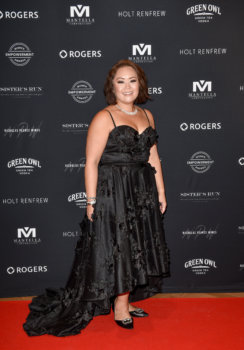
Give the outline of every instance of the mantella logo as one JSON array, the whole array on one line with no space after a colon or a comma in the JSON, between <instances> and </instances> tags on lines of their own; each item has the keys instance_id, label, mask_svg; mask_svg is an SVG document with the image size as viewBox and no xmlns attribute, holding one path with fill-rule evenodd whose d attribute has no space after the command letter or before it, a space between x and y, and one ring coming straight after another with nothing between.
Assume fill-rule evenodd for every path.
<instances>
[{"instance_id":1,"label":"mantella logo","mask_svg":"<svg viewBox=\"0 0 244 350\"><path fill-rule=\"evenodd\" d=\"M212 90L212 81L198 80L200 81L194 81L192 85L192 92L189 93L188 96L193 99L197 100L202 99L211 99L216 97L216 92L215 94Z\"/></svg>"},{"instance_id":2,"label":"mantella logo","mask_svg":"<svg viewBox=\"0 0 244 350\"><path fill-rule=\"evenodd\" d=\"M155 56L152 56L152 46L151 44L139 43L140 44L136 44L132 45L132 56L128 58L136 63L152 63L157 60Z\"/></svg>"},{"instance_id":3,"label":"mantella logo","mask_svg":"<svg viewBox=\"0 0 244 350\"><path fill-rule=\"evenodd\" d=\"M35 169L41 168L41 166L40 161L32 158L18 158L12 160L7 163L7 166L10 170L10 168L14 168L18 174L23 175L28 175L32 173Z\"/></svg>"},{"instance_id":4,"label":"mantella logo","mask_svg":"<svg viewBox=\"0 0 244 350\"><path fill-rule=\"evenodd\" d=\"M184 265L185 269L191 269L191 271L197 275L206 275L210 270L211 269L215 269L217 268L216 263L214 260L211 260L207 258L196 258L198 259L193 259L185 262Z\"/></svg>"},{"instance_id":5,"label":"mantella logo","mask_svg":"<svg viewBox=\"0 0 244 350\"><path fill-rule=\"evenodd\" d=\"M66 18L66 23L70 24L71 25L89 25L94 23L95 21L95 19L90 17L90 6L84 6L80 4L78 5L76 5L70 6L69 16L70 17Z\"/></svg>"},{"instance_id":6,"label":"mantella logo","mask_svg":"<svg viewBox=\"0 0 244 350\"><path fill-rule=\"evenodd\" d=\"M5 56L9 58L10 62L17 66L23 66L27 65L30 61L34 54L26 44L19 42L21 43L16 43L11 46Z\"/></svg>"},{"instance_id":7,"label":"mantella logo","mask_svg":"<svg viewBox=\"0 0 244 350\"><path fill-rule=\"evenodd\" d=\"M193 15L195 19L198 23L207 23L211 21L215 15L221 15L220 7L212 4L197 4L199 5L192 6L188 8L187 7L186 13L189 17L189 15Z\"/></svg>"},{"instance_id":8,"label":"mantella logo","mask_svg":"<svg viewBox=\"0 0 244 350\"><path fill-rule=\"evenodd\" d=\"M211 158L210 155L203 151L198 151L192 155L189 161L187 161L187 163L191 168L194 172L199 173L204 173L208 171L214 162Z\"/></svg>"},{"instance_id":9,"label":"mantella logo","mask_svg":"<svg viewBox=\"0 0 244 350\"><path fill-rule=\"evenodd\" d=\"M42 239L38 238L37 239L36 228L24 227L22 228L18 228L17 231L17 238L13 240L15 244L22 245L37 244L41 242L41 240Z\"/></svg>"}]
</instances>

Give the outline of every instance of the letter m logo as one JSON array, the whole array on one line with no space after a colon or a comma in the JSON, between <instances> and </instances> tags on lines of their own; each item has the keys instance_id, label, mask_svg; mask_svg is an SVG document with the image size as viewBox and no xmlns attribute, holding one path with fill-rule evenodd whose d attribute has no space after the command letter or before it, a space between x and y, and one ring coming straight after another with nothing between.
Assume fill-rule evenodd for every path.
<instances>
[{"instance_id":1,"label":"letter m logo","mask_svg":"<svg viewBox=\"0 0 244 350\"><path fill-rule=\"evenodd\" d=\"M22 228L18 228L17 233L17 237L20 238L24 237L27 238L31 236L32 238L36 238L36 228L33 228L26 227Z\"/></svg>"},{"instance_id":2,"label":"letter m logo","mask_svg":"<svg viewBox=\"0 0 244 350\"><path fill-rule=\"evenodd\" d=\"M147 53L147 55L151 55L151 50L152 52L151 45L147 45L143 43L141 43L137 45L133 45L132 48L132 55L134 55L134 56L138 54L141 55L145 55L143 54Z\"/></svg>"},{"instance_id":3,"label":"letter m logo","mask_svg":"<svg viewBox=\"0 0 244 350\"><path fill-rule=\"evenodd\" d=\"M75 15L79 17L82 17L84 15L87 17L91 16L90 15L90 6L87 6L77 5L75 6L70 6L70 17L75 17Z\"/></svg>"},{"instance_id":4,"label":"letter m logo","mask_svg":"<svg viewBox=\"0 0 244 350\"><path fill-rule=\"evenodd\" d=\"M199 81L193 82L193 92L197 92L197 90L201 92L205 91L206 89L208 92L212 91L212 82L210 81L201 80Z\"/></svg>"}]
</instances>

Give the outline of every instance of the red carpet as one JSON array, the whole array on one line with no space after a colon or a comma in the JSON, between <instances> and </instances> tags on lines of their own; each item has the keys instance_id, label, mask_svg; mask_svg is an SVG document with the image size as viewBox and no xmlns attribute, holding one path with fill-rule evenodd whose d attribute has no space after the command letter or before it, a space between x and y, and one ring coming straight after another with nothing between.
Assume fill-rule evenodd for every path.
<instances>
[{"instance_id":1,"label":"red carpet","mask_svg":"<svg viewBox=\"0 0 244 350\"><path fill-rule=\"evenodd\" d=\"M28 301L1 301L1 327L0 350L79 350L98 350L102 349L111 350L129 349L176 350L213 350L217 349L226 350L244 350L244 298L166 298L158 299L152 298L140 302L132 303L136 306L140 306L150 313L149 317L140 319L134 317L134 330L125 330L116 325L113 320L113 314L95 317L83 332L79 335L60 338L48 335L33 337L28 337L21 327L28 312Z\"/></svg>"}]
</instances>

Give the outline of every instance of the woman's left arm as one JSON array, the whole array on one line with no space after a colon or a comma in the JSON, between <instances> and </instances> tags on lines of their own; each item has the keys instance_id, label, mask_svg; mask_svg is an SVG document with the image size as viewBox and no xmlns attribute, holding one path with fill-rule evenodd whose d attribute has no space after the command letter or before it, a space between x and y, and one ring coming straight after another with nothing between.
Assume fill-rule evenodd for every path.
<instances>
[{"instance_id":1,"label":"woman's left arm","mask_svg":"<svg viewBox=\"0 0 244 350\"><path fill-rule=\"evenodd\" d=\"M165 189L163 177L163 172L160 160L158 153L157 146L155 143L151 148L150 150L150 154L148 162L154 167L156 171L155 176L156 183L158 194L158 198L160 203L160 210L163 214L165 212L167 204L165 192ZM150 120L150 124L154 129L155 127L154 119L150 111L146 110L148 116Z\"/></svg>"}]
</instances>

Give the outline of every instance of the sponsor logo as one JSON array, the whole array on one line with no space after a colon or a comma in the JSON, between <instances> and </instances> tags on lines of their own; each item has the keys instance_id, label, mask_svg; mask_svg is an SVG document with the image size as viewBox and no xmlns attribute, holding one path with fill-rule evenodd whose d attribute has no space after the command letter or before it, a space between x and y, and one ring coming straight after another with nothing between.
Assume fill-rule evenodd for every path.
<instances>
[{"instance_id":1,"label":"sponsor logo","mask_svg":"<svg viewBox=\"0 0 244 350\"><path fill-rule=\"evenodd\" d=\"M187 131L197 131L220 130L222 127L221 122L211 122L195 123L191 122L187 123L188 122L184 122L180 124L180 130L184 132Z\"/></svg>"},{"instance_id":2,"label":"sponsor logo","mask_svg":"<svg viewBox=\"0 0 244 350\"><path fill-rule=\"evenodd\" d=\"M21 273L19 274L26 273L32 273L47 272L47 266L24 266L18 267L20 266L15 267L9 266L6 270L8 274L13 275L11 274L16 274Z\"/></svg>"},{"instance_id":3,"label":"sponsor logo","mask_svg":"<svg viewBox=\"0 0 244 350\"><path fill-rule=\"evenodd\" d=\"M41 240L42 239L38 238L37 239L36 228L24 227L22 228L18 228L17 231L17 238L14 239L14 243L20 245L26 245L35 244L35 245L41 242Z\"/></svg>"},{"instance_id":4,"label":"sponsor logo","mask_svg":"<svg viewBox=\"0 0 244 350\"><path fill-rule=\"evenodd\" d=\"M191 229L189 229L187 228L186 230L182 231L182 238L185 239L190 240L188 239L193 239L195 240L199 238L205 238L209 240L210 240L217 235L218 231L216 226L216 228L211 228L207 229L206 226L201 224Z\"/></svg>"},{"instance_id":5,"label":"sponsor logo","mask_svg":"<svg viewBox=\"0 0 244 350\"><path fill-rule=\"evenodd\" d=\"M72 238L78 237L80 236L80 232L78 231L64 231L63 233L63 237L68 238L74 237Z\"/></svg>"},{"instance_id":6,"label":"sponsor logo","mask_svg":"<svg viewBox=\"0 0 244 350\"><path fill-rule=\"evenodd\" d=\"M72 97L75 102L80 103L86 103L90 101L95 93L96 93L96 90L92 88L91 84L86 81L81 80L74 83L70 90L69 89L68 94Z\"/></svg>"},{"instance_id":7,"label":"sponsor logo","mask_svg":"<svg viewBox=\"0 0 244 350\"><path fill-rule=\"evenodd\" d=\"M95 19L90 16L90 6L84 6L80 4L78 5L70 6L69 11L69 16L70 17L66 18L66 23L67 23L71 25L89 25L94 23L95 21Z\"/></svg>"},{"instance_id":8,"label":"sponsor logo","mask_svg":"<svg viewBox=\"0 0 244 350\"><path fill-rule=\"evenodd\" d=\"M198 151L193 154L190 159L187 163L191 168L194 172L199 173L204 173L208 171L214 162L215 161L211 159L210 155L205 152L201 151Z\"/></svg>"},{"instance_id":9,"label":"sponsor logo","mask_svg":"<svg viewBox=\"0 0 244 350\"><path fill-rule=\"evenodd\" d=\"M9 49L7 53L5 53L5 56L9 58L10 62L17 66L23 66L27 65L30 61L34 54L26 44L22 43L14 43Z\"/></svg>"},{"instance_id":10,"label":"sponsor logo","mask_svg":"<svg viewBox=\"0 0 244 350\"><path fill-rule=\"evenodd\" d=\"M32 173L35 169L37 169L41 168L40 161L32 158L18 158L12 160L7 163L7 168L14 168L18 174L23 175L28 175Z\"/></svg>"},{"instance_id":11,"label":"sponsor logo","mask_svg":"<svg viewBox=\"0 0 244 350\"><path fill-rule=\"evenodd\" d=\"M64 172L69 173L80 173L81 169L83 169L85 166L86 159L85 157L81 157L77 162L74 162L70 161L69 163L65 163L65 165Z\"/></svg>"},{"instance_id":12,"label":"sponsor logo","mask_svg":"<svg viewBox=\"0 0 244 350\"><path fill-rule=\"evenodd\" d=\"M152 46L151 44L139 43L140 44L136 44L132 45L132 56L128 58L136 63L154 63L152 62L156 61L156 57L152 55Z\"/></svg>"},{"instance_id":13,"label":"sponsor logo","mask_svg":"<svg viewBox=\"0 0 244 350\"><path fill-rule=\"evenodd\" d=\"M214 192L210 192L181 192L179 196L180 200L184 200L196 202L206 202L214 200L219 200L221 195L221 193L216 191Z\"/></svg>"},{"instance_id":14,"label":"sponsor logo","mask_svg":"<svg viewBox=\"0 0 244 350\"><path fill-rule=\"evenodd\" d=\"M163 89L160 85L159 87L149 87L148 90L148 94L151 95L161 95L163 93Z\"/></svg>"},{"instance_id":15,"label":"sponsor logo","mask_svg":"<svg viewBox=\"0 0 244 350\"><path fill-rule=\"evenodd\" d=\"M212 268L212 270L217 268L216 263L214 260L211 260L207 258L196 258L198 259L193 259L185 262L184 264L184 268L186 269L190 269L194 274L199 275L206 275Z\"/></svg>"},{"instance_id":16,"label":"sponsor logo","mask_svg":"<svg viewBox=\"0 0 244 350\"><path fill-rule=\"evenodd\" d=\"M180 55L188 56L192 56L197 55L202 56L219 55L223 55L227 54L227 48L183 48L178 50Z\"/></svg>"},{"instance_id":17,"label":"sponsor logo","mask_svg":"<svg viewBox=\"0 0 244 350\"><path fill-rule=\"evenodd\" d=\"M17 98L30 98L36 96L42 96L43 94L43 88L39 86L25 86L27 87L21 86L15 86L17 87L12 86L10 87L0 87L0 96L14 97Z\"/></svg>"},{"instance_id":18,"label":"sponsor logo","mask_svg":"<svg viewBox=\"0 0 244 350\"><path fill-rule=\"evenodd\" d=\"M48 204L48 197L33 197L35 198L28 197L12 198L14 197L10 198L2 198L2 204L5 205L39 205Z\"/></svg>"},{"instance_id":19,"label":"sponsor logo","mask_svg":"<svg viewBox=\"0 0 244 350\"><path fill-rule=\"evenodd\" d=\"M84 123L63 123L62 126L62 132L67 133L71 133L78 134L82 132L87 131L88 127L88 124Z\"/></svg>"},{"instance_id":20,"label":"sponsor logo","mask_svg":"<svg viewBox=\"0 0 244 350\"><path fill-rule=\"evenodd\" d=\"M212 90L212 82L210 81L200 80L198 81L194 81L192 85L192 92L188 93L188 97L195 100L206 99L212 99L216 97L216 92L215 94Z\"/></svg>"},{"instance_id":21,"label":"sponsor logo","mask_svg":"<svg viewBox=\"0 0 244 350\"><path fill-rule=\"evenodd\" d=\"M240 157L238 160L239 165L243 166L244 164L244 157Z\"/></svg>"},{"instance_id":22,"label":"sponsor logo","mask_svg":"<svg viewBox=\"0 0 244 350\"><path fill-rule=\"evenodd\" d=\"M85 192L78 192L80 193L75 193L68 196L68 198L67 198L69 203L75 203L76 206L80 208L86 208L86 205L87 197Z\"/></svg>"},{"instance_id":23,"label":"sponsor logo","mask_svg":"<svg viewBox=\"0 0 244 350\"><path fill-rule=\"evenodd\" d=\"M238 234L244 234L244 225L240 226L238 226Z\"/></svg>"},{"instance_id":24,"label":"sponsor logo","mask_svg":"<svg viewBox=\"0 0 244 350\"><path fill-rule=\"evenodd\" d=\"M82 51L76 50L70 50L68 51L64 49L62 49L59 53L60 58L64 59L69 58L101 58L102 56L102 51L100 50L80 50Z\"/></svg>"},{"instance_id":25,"label":"sponsor logo","mask_svg":"<svg viewBox=\"0 0 244 350\"><path fill-rule=\"evenodd\" d=\"M192 6L188 8L187 7L186 14L188 16L193 15L193 16L198 23L207 23L211 21L215 15L221 15L220 7L213 4L197 4L199 5Z\"/></svg>"},{"instance_id":26,"label":"sponsor logo","mask_svg":"<svg viewBox=\"0 0 244 350\"><path fill-rule=\"evenodd\" d=\"M164 10L125 10L121 10L123 11L118 11L118 17L121 18L143 18L152 18L150 17L158 18L165 17L166 15L166 11Z\"/></svg>"},{"instance_id":27,"label":"sponsor logo","mask_svg":"<svg viewBox=\"0 0 244 350\"><path fill-rule=\"evenodd\" d=\"M17 125L12 127L10 125L9 127L4 129L4 137L8 137L11 138L14 136L19 139L20 139L25 136L32 138L36 138L37 135L40 134L41 130L41 125L44 123L41 121L38 126L34 126L34 125L31 126L27 123L29 122L21 122Z\"/></svg>"},{"instance_id":28,"label":"sponsor logo","mask_svg":"<svg viewBox=\"0 0 244 350\"><path fill-rule=\"evenodd\" d=\"M7 11L0 11L0 20L3 19L38 19L39 17L38 11L11 11L5 10Z\"/></svg>"}]
</instances>

